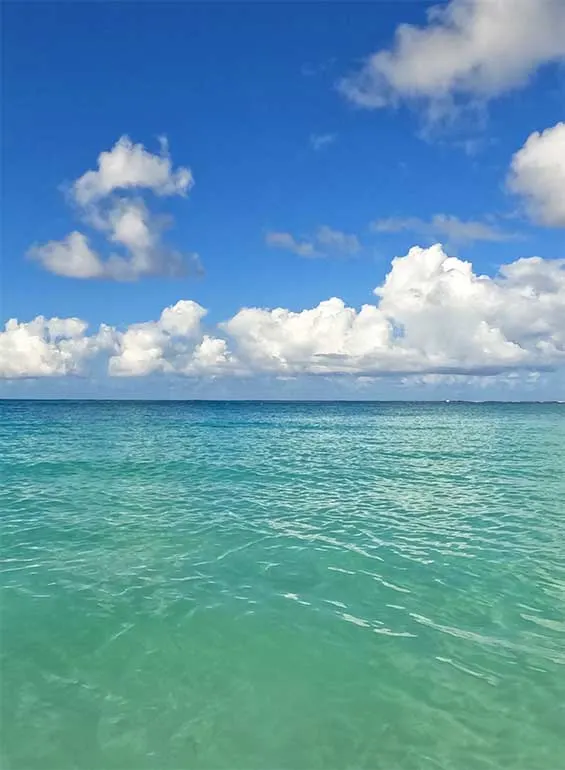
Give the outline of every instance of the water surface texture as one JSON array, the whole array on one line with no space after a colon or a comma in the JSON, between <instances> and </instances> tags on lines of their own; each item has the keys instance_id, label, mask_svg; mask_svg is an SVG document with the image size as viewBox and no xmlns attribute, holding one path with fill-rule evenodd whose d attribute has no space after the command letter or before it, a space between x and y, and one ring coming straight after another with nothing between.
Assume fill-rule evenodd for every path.
<instances>
[{"instance_id":1,"label":"water surface texture","mask_svg":"<svg viewBox=\"0 0 565 770\"><path fill-rule=\"evenodd\" d=\"M2 402L0 406L3 581L2 616L2 767L11 770L342 770L557 770L563 767L565 740L565 407L555 404L473 404Z\"/></svg>"}]
</instances>

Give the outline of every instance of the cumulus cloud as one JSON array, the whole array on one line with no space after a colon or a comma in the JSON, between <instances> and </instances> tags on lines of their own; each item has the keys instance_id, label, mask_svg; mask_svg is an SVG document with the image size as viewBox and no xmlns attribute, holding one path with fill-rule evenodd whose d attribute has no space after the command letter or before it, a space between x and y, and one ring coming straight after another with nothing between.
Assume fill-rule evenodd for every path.
<instances>
[{"instance_id":1,"label":"cumulus cloud","mask_svg":"<svg viewBox=\"0 0 565 770\"><path fill-rule=\"evenodd\" d=\"M452 0L445 5L436 5L428 10L427 25L420 27L403 23L397 28L392 46L372 54L358 71L340 81L339 90L357 106L373 109L396 104L403 100L425 101L431 118L443 115L458 101L484 102L525 84L540 66L565 59L565 5L562 0Z\"/></svg>"},{"instance_id":2,"label":"cumulus cloud","mask_svg":"<svg viewBox=\"0 0 565 770\"><path fill-rule=\"evenodd\" d=\"M356 235L343 232L322 224L313 235L306 239L298 239L289 232L267 232L265 242L271 247L282 249L306 258L330 256L351 256L361 251L361 245Z\"/></svg>"},{"instance_id":3,"label":"cumulus cloud","mask_svg":"<svg viewBox=\"0 0 565 770\"><path fill-rule=\"evenodd\" d=\"M358 311L335 297L309 310L293 312L283 308L272 310L244 308L223 326L235 345L236 352L256 369L289 374L310 373L371 375L432 373L493 374L512 369L550 367L565 362L565 262L535 258L518 260L502 269L499 276L492 278L474 275L471 264L446 255L438 244L428 249L413 247L406 256L395 259L384 283L375 290L379 304L364 306Z\"/></svg>"},{"instance_id":4,"label":"cumulus cloud","mask_svg":"<svg viewBox=\"0 0 565 770\"><path fill-rule=\"evenodd\" d=\"M79 231L74 231L61 240L53 240L41 245L32 246L27 255L40 262L48 271L58 275L80 278L97 278L102 277L106 269L98 254L91 248L87 237Z\"/></svg>"},{"instance_id":5,"label":"cumulus cloud","mask_svg":"<svg viewBox=\"0 0 565 770\"><path fill-rule=\"evenodd\" d=\"M39 316L27 323L21 323L16 319L9 319L0 335L0 377L10 379L73 375L82 374L89 360L102 353L106 354L108 375L117 377L144 376L155 373L214 376L228 369L233 373L238 373L237 363L229 352L227 341L208 334L202 328L202 321L207 311L193 300L182 300L164 309L157 320L133 324L122 330L104 324L93 334L87 334L88 324L79 318L62 319Z\"/></svg>"},{"instance_id":6,"label":"cumulus cloud","mask_svg":"<svg viewBox=\"0 0 565 770\"><path fill-rule=\"evenodd\" d=\"M189 300L181 300L174 305L164 309L159 320L130 325L123 333L117 335L114 355L110 357L108 367L109 374L116 376L142 376L157 372L191 374L201 366L202 360L210 362L209 373L213 373L214 366L219 367L228 359L223 339L211 355L210 348L215 348L212 338L204 336L201 327L201 322L207 311L197 303ZM223 360L221 354L222 350L224 354Z\"/></svg>"},{"instance_id":7,"label":"cumulus cloud","mask_svg":"<svg viewBox=\"0 0 565 770\"><path fill-rule=\"evenodd\" d=\"M199 270L199 260L196 254L185 255L165 245L161 236L168 220L152 215L138 192L148 190L159 196L179 195L184 196L194 183L189 169L183 167L173 170L165 138L161 140L161 151L159 155L150 153L140 144L135 144L124 135L110 151L102 152L98 159L98 169L88 171L73 183L68 194L77 207L82 220L106 239L110 252L104 259L92 246L89 239L84 233L75 230L61 240L53 240L41 245L35 245L29 251L29 256L57 275L82 279L103 278L115 280L133 280L150 275L182 275L189 269ZM128 192L127 196L114 194L119 190ZM120 248L122 253L113 251Z\"/></svg>"},{"instance_id":8,"label":"cumulus cloud","mask_svg":"<svg viewBox=\"0 0 565 770\"><path fill-rule=\"evenodd\" d=\"M310 135L310 143L312 147L315 151L318 151L328 147L335 142L337 138L337 134L333 133L318 134L314 133Z\"/></svg>"},{"instance_id":9,"label":"cumulus cloud","mask_svg":"<svg viewBox=\"0 0 565 770\"><path fill-rule=\"evenodd\" d=\"M561 122L542 132L535 132L530 135L522 148L516 152L512 159L508 182L508 186L511 191L523 197L527 208L532 218L543 225L558 227L565 227L565 123Z\"/></svg>"},{"instance_id":10,"label":"cumulus cloud","mask_svg":"<svg viewBox=\"0 0 565 770\"><path fill-rule=\"evenodd\" d=\"M428 248L413 247L406 256L395 258L385 280L374 291L377 300L356 310L334 296L315 307L296 312L285 309L244 308L210 333L202 327L206 310L191 300L183 300L165 309L157 320L134 324L121 331L107 326L88 337L85 322L75 319L37 319L25 325L11 319L0 337L0 370L4 377L63 375L81 371L88 358L106 350L110 376L143 376L154 373L205 376L265 374L280 377L307 375L349 375L361 377L448 375L490 377L513 372L533 372L565 366L565 260L549 260L536 257L522 258L503 266L495 277L475 274L471 264L446 254L439 244Z\"/></svg>"},{"instance_id":11,"label":"cumulus cloud","mask_svg":"<svg viewBox=\"0 0 565 770\"><path fill-rule=\"evenodd\" d=\"M470 243L479 241L502 242L516 239L516 234L507 232L486 222L475 220L462 220L455 216L443 214L436 214L429 221L416 217L399 218L393 217L374 220L369 226L372 231L378 233L389 233L406 232L417 233L436 240L446 239L450 243Z\"/></svg>"},{"instance_id":12,"label":"cumulus cloud","mask_svg":"<svg viewBox=\"0 0 565 770\"><path fill-rule=\"evenodd\" d=\"M84 206L101 199L119 189L147 188L159 195L184 195L192 186L194 182L190 169L183 167L173 169L166 138L160 137L161 151L159 155L148 152L142 144L134 144L128 136L122 136L110 151L102 151L98 158L98 170L90 170L75 181L72 187L72 193L78 204Z\"/></svg>"},{"instance_id":13,"label":"cumulus cloud","mask_svg":"<svg viewBox=\"0 0 565 770\"><path fill-rule=\"evenodd\" d=\"M282 308L271 310L256 308L244 308L222 326L234 341L243 358L249 362L252 368L273 373L338 373L351 369L351 362L374 348L381 349L386 346L389 332L389 326L377 307L366 305L359 311L345 306L343 300L335 297L320 303L316 308L295 312Z\"/></svg>"},{"instance_id":14,"label":"cumulus cloud","mask_svg":"<svg viewBox=\"0 0 565 770\"><path fill-rule=\"evenodd\" d=\"M42 315L27 323L21 323L16 319L11 319L6 323L4 332L0 332L0 377L7 378L61 376L81 373L86 360L112 345L112 333L110 327L102 326L95 335L86 336L87 322L77 318L60 319L56 318L46 319Z\"/></svg>"}]
</instances>

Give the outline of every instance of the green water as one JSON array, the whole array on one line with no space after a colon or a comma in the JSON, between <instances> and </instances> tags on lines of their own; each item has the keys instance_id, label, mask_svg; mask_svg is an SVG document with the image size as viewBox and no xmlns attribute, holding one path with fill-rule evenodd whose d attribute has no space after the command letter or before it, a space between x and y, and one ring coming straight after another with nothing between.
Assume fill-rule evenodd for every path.
<instances>
[{"instance_id":1,"label":"green water","mask_svg":"<svg viewBox=\"0 0 565 770\"><path fill-rule=\"evenodd\" d=\"M298 770L358 768L385 770L560 770L565 764L565 407L559 405L463 404L59 403L0 402L2 545L2 767L13 770L170 770Z\"/></svg>"}]
</instances>

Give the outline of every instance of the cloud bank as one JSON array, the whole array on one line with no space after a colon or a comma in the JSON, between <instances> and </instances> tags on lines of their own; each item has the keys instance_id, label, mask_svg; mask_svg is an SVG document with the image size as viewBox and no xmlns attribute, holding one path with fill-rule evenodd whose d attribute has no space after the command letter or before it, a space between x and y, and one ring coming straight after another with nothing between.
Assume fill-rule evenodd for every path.
<instances>
[{"instance_id":1,"label":"cloud bank","mask_svg":"<svg viewBox=\"0 0 565 770\"><path fill-rule=\"evenodd\" d=\"M489 223L476 220L463 220L453 215L437 214L427 221L417 217L405 217L401 218L393 217L375 220L370 224L370 228L373 232L382 233L411 232L427 236L431 238L445 238L450 243L469 243L481 241L494 242L502 242L516 239L516 234L504 231Z\"/></svg>"},{"instance_id":2,"label":"cloud bank","mask_svg":"<svg viewBox=\"0 0 565 770\"><path fill-rule=\"evenodd\" d=\"M383 283L374 290L376 301L356 309L333 297L299 313L285 309L244 308L211 331L204 327L205 309L188 299L165 308L157 320L133 324L122 330L104 325L89 335L86 322L79 319L46 319L40 316L25 324L11 318L0 336L0 374L5 378L57 376L88 373L93 360L104 360L109 376L143 376L156 373L194 377L266 374L283 377L305 375L350 375L354 378L396 376L467 375L481 377L558 368L565 365L565 260L549 260L536 257L522 258L503 266L494 278L475 274L470 263L448 256L439 244L426 249L414 246L406 256L395 258Z\"/></svg>"},{"instance_id":3,"label":"cloud bank","mask_svg":"<svg viewBox=\"0 0 565 770\"><path fill-rule=\"evenodd\" d=\"M122 136L110 151L102 152L98 158L98 168L85 173L71 185L69 192L70 201L76 208L82 220L106 240L111 253L105 259L93 248L87 236L76 229L64 238L33 246L28 255L49 271L58 275L80 279L136 280L149 275L184 275L190 268L198 270L199 260L196 254L185 255L165 245L161 235L169 221L151 213L140 194L147 190L158 196L186 195L194 183L191 171L183 166L174 170L165 138L160 139L160 154L151 154L140 144L135 144L126 136Z\"/></svg>"},{"instance_id":4,"label":"cloud bank","mask_svg":"<svg viewBox=\"0 0 565 770\"><path fill-rule=\"evenodd\" d=\"M482 103L525 84L543 64L565 60L565 3L561 0L452 0L445 5L436 5L428 10L427 24L423 28L403 23L397 27L392 47L372 53L359 70L342 79L338 85L343 95L357 106L372 109L413 101L424 103L429 117L433 119L445 116L459 102Z\"/></svg>"}]
</instances>

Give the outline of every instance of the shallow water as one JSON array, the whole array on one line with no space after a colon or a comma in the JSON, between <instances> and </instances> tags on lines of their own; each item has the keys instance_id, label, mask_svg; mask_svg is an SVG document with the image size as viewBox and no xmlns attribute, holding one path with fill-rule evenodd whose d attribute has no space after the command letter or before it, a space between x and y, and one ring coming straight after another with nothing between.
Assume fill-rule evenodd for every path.
<instances>
[{"instance_id":1,"label":"shallow water","mask_svg":"<svg viewBox=\"0 0 565 770\"><path fill-rule=\"evenodd\" d=\"M565 407L558 405L481 404L0 402L2 545L2 767L17 770L154 770L239 770L363 768L374 770L556 770L563 766L565 722Z\"/></svg>"}]
</instances>

